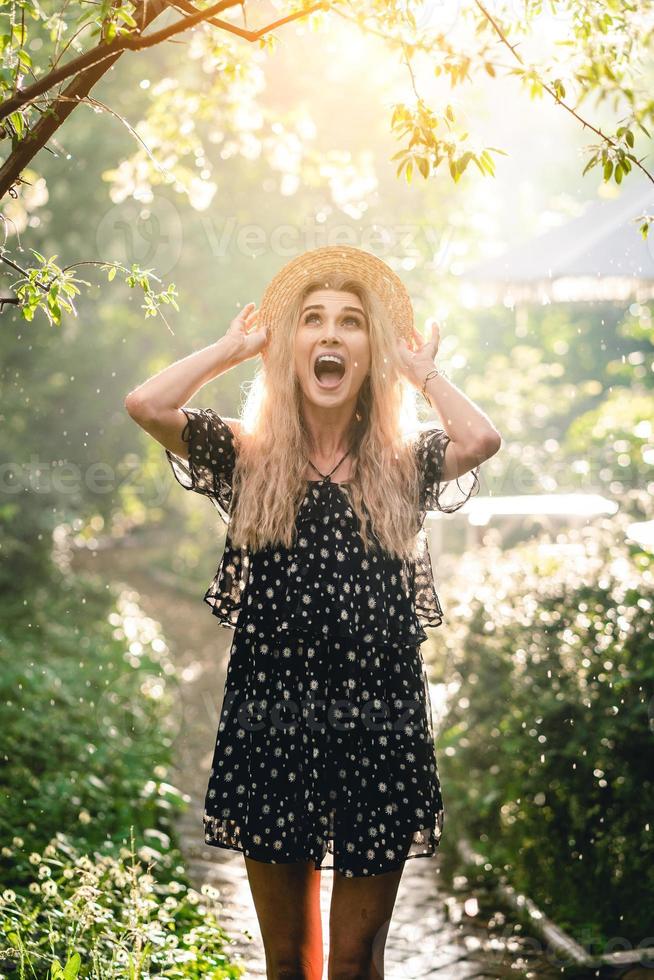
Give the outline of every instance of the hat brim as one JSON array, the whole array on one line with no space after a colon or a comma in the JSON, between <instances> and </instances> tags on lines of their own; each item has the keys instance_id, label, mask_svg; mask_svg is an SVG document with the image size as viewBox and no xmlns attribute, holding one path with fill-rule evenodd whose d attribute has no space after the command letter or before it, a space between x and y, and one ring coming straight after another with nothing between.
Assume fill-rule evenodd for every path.
<instances>
[{"instance_id":1,"label":"hat brim","mask_svg":"<svg viewBox=\"0 0 654 980\"><path fill-rule=\"evenodd\" d=\"M344 272L375 292L387 310L398 337L403 337L409 342L413 338L414 317L412 303L406 288L398 276L385 262L366 250L349 245L331 245L307 251L289 261L273 278L264 291L259 310L258 326L267 328L269 337L282 320L289 305L303 288L311 282L324 280L327 288L330 274Z\"/></svg>"}]
</instances>

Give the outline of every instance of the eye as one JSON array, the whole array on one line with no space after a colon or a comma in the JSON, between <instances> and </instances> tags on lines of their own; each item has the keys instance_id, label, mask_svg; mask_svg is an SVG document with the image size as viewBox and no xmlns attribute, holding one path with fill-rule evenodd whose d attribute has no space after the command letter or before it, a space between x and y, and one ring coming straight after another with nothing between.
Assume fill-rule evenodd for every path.
<instances>
[{"instance_id":1,"label":"eye","mask_svg":"<svg viewBox=\"0 0 654 980\"><path fill-rule=\"evenodd\" d=\"M343 319L343 323L351 323L357 326L362 326L363 321L358 315L348 314ZM320 314L315 311L306 314L303 322L307 324L315 320L320 320Z\"/></svg>"}]
</instances>

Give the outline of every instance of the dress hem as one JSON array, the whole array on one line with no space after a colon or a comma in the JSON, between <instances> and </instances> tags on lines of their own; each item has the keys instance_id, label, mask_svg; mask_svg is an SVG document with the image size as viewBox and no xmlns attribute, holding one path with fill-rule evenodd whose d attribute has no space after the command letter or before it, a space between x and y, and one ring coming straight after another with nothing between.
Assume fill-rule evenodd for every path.
<instances>
[{"instance_id":1,"label":"dress hem","mask_svg":"<svg viewBox=\"0 0 654 980\"><path fill-rule=\"evenodd\" d=\"M409 854L401 861L381 872L374 874L358 874L347 868L338 867L334 864L326 865L321 863L332 852L327 851L321 860L313 857L301 858L282 858L272 861L253 857L245 853L245 848L216 839L209 840L205 838L205 846L220 848L243 854L243 856L262 863L279 865L280 864L300 863L306 861L313 861L316 871L337 871L346 877L374 877L397 870L407 861L417 858L435 857L440 847L441 839L435 839L432 848L426 851Z\"/></svg>"},{"instance_id":2,"label":"dress hem","mask_svg":"<svg viewBox=\"0 0 654 980\"><path fill-rule=\"evenodd\" d=\"M247 852L240 836L233 833L227 838L219 836L219 832L211 828L216 822L222 826L225 822L206 813L203 818L205 846L216 847L237 852L265 864L287 864L313 861L315 870L337 871L345 877L372 877L399 869L408 860L419 857L434 857L442 841L444 824L444 809L436 811L435 821L411 830L411 840L404 857L379 871L372 873L355 871L350 867L336 863L334 851L335 838L331 835L322 840L322 856L311 854L299 857L280 856L276 859L258 857ZM415 839L419 834L423 835L423 839ZM322 864L325 860L333 862L330 864Z\"/></svg>"}]
</instances>

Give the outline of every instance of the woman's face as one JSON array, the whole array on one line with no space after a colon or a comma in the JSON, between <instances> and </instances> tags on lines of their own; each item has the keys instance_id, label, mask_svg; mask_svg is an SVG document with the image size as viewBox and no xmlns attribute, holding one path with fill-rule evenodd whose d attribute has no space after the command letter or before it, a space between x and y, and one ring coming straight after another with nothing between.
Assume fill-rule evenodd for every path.
<instances>
[{"instance_id":1,"label":"woman's face","mask_svg":"<svg viewBox=\"0 0 654 980\"><path fill-rule=\"evenodd\" d=\"M370 368L370 345L369 328L360 299L353 293L328 289L311 292L303 302L295 338L295 368L304 396L316 405L327 407L339 406L349 401L356 403L359 390Z\"/></svg>"}]
</instances>

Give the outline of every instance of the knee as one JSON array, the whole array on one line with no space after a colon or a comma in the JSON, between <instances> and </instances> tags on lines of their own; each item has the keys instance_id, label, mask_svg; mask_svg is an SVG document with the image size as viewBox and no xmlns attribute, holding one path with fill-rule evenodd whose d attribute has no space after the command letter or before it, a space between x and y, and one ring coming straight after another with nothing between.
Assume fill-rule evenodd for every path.
<instances>
[{"instance_id":1,"label":"knee","mask_svg":"<svg viewBox=\"0 0 654 980\"><path fill-rule=\"evenodd\" d=\"M355 955L339 956L332 959L328 972L329 980L370 980L374 977L380 977L384 973L373 969L374 964L372 954L368 949Z\"/></svg>"},{"instance_id":2,"label":"knee","mask_svg":"<svg viewBox=\"0 0 654 980\"><path fill-rule=\"evenodd\" d=\"M315 970L302 963L295 964L289 963L273 969L269 975L269 980L320 980L320 975L316 974Z\"/></svg>"},{"instance_id":3,"label":"knee","mask_svg":"<svg viewBox=\"0 0 654 980\"><path fill-rule=\"evenodd\" d=\"M321 980L322 972L322 963L316 964L310 963L303 959L292 956L288 958L276 959L271 965L268 975L268 980Z\"/></svg>"}]
</instances>

